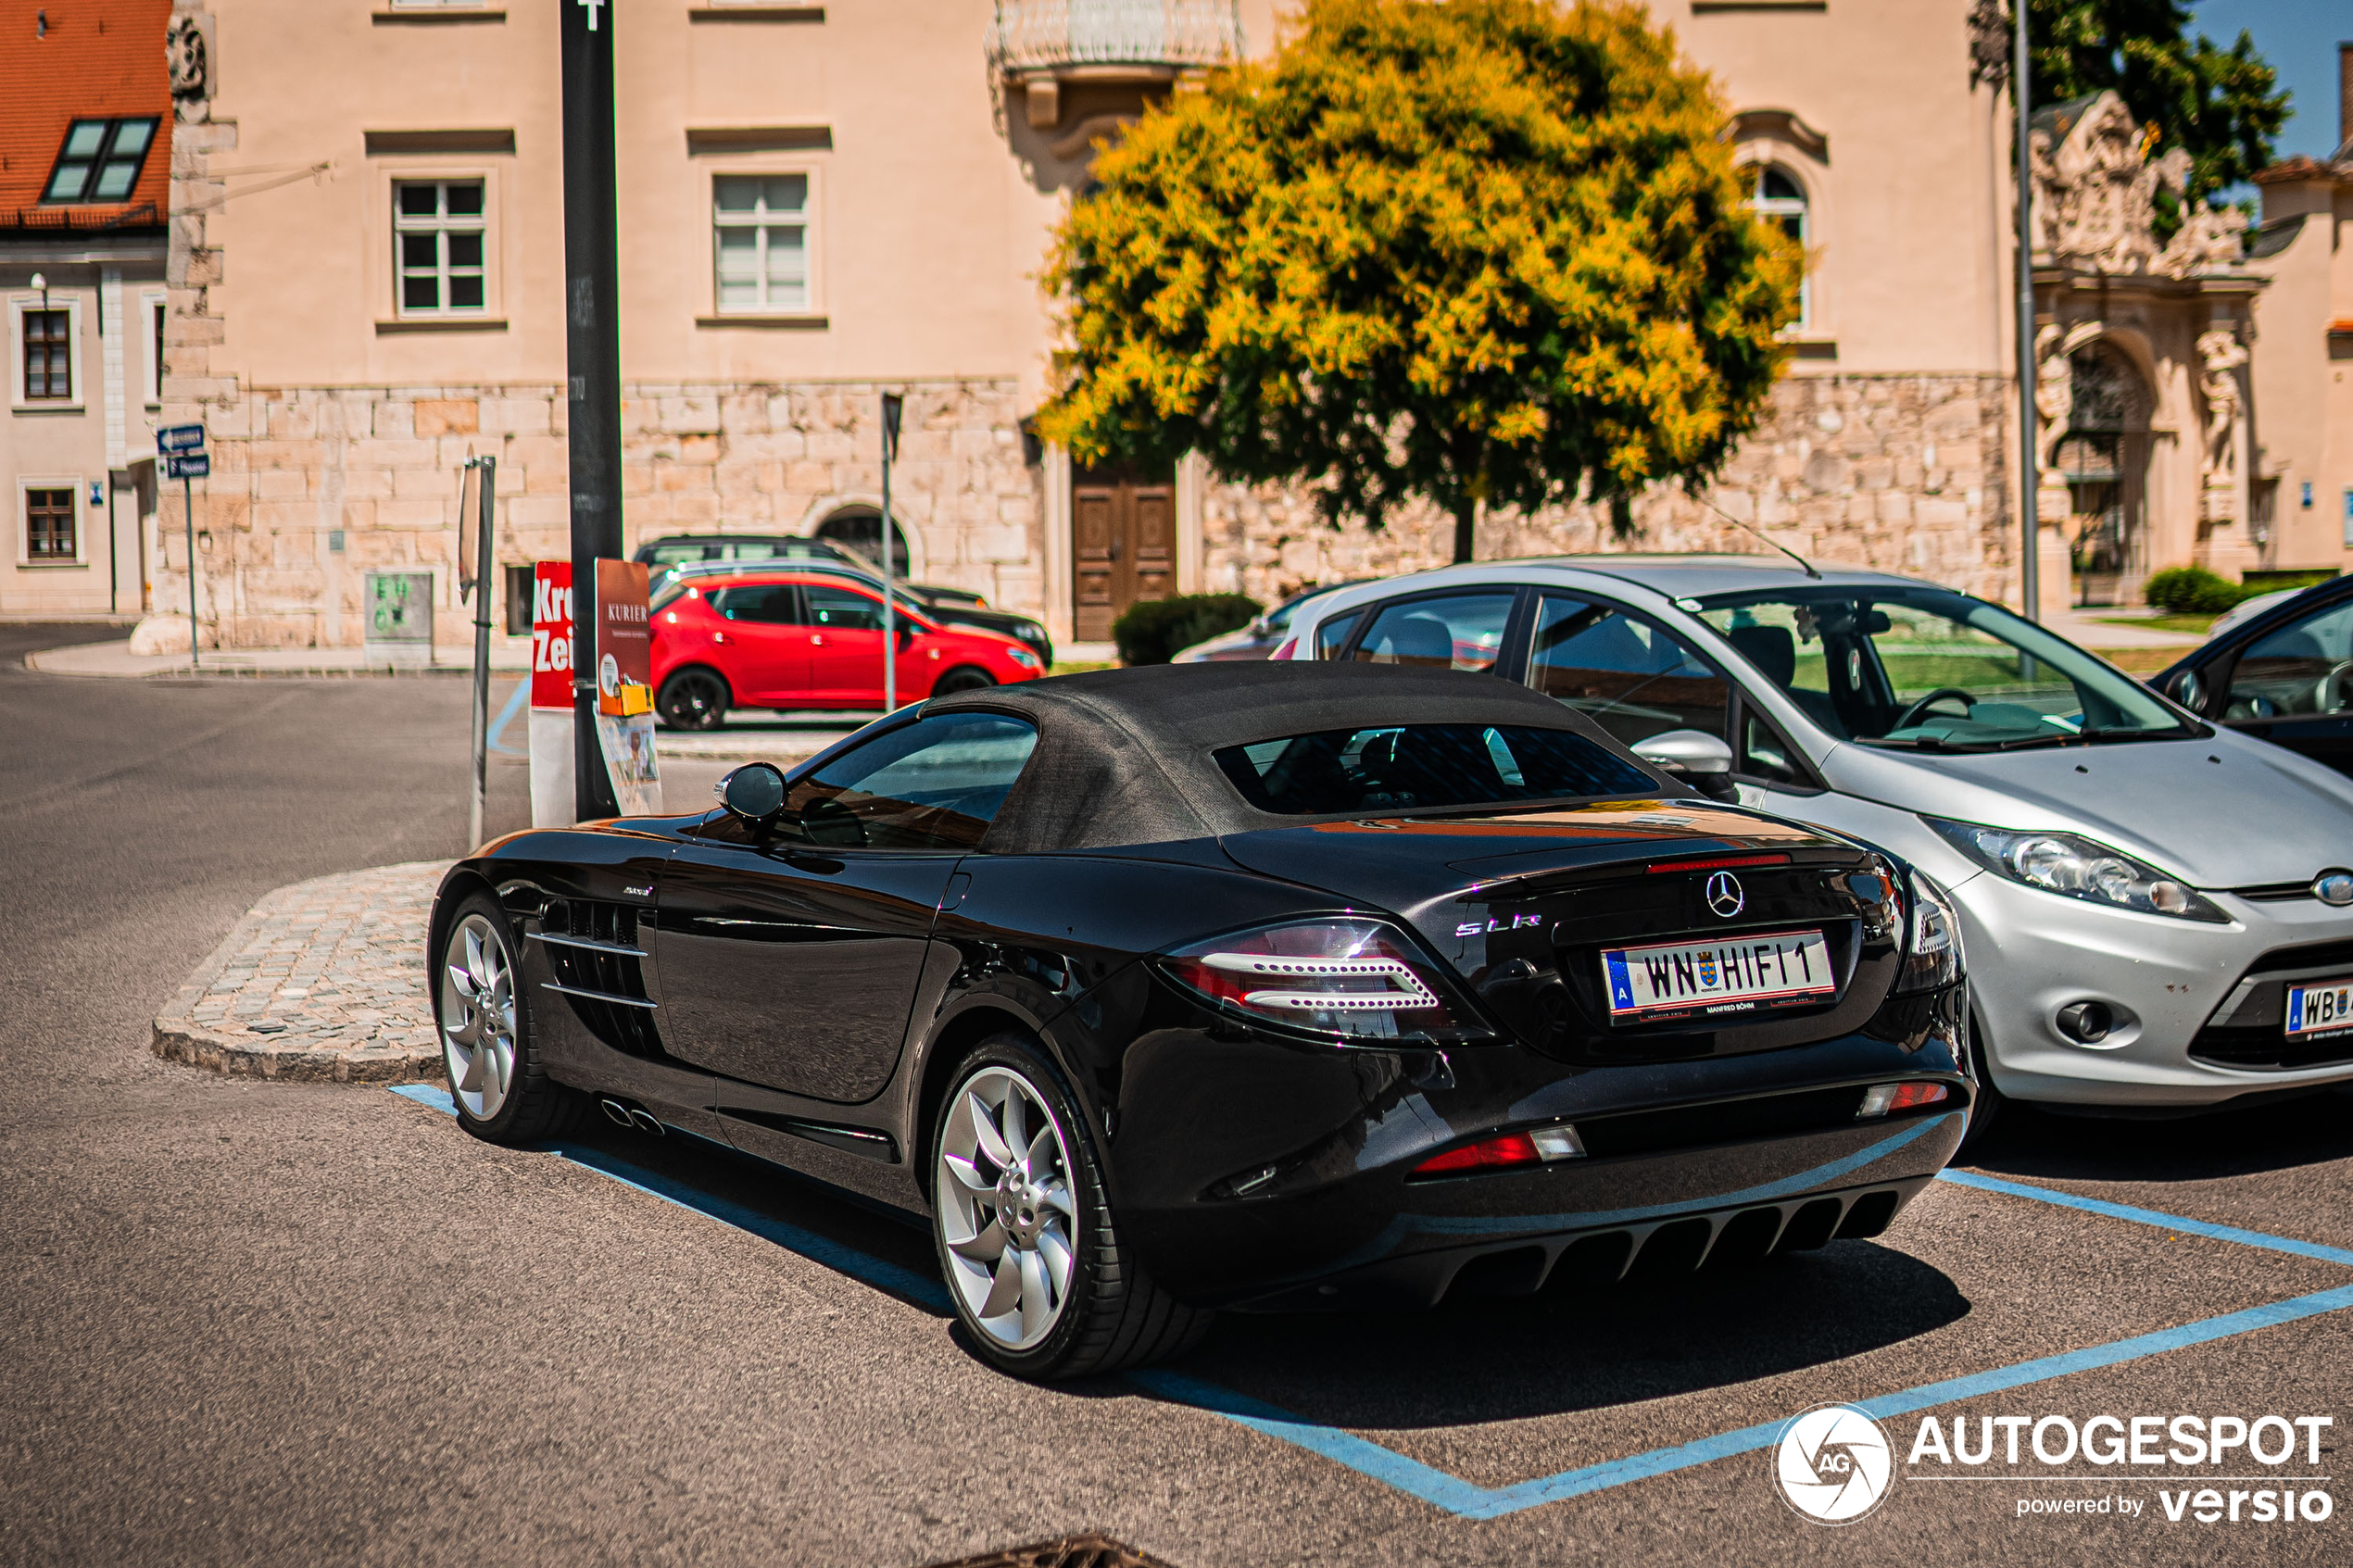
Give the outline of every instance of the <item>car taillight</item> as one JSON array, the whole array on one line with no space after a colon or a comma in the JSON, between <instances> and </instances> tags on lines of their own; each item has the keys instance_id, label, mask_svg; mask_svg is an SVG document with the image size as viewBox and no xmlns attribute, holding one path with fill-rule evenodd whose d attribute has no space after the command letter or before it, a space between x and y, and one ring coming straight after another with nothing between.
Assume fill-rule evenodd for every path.
<instances>
[{"instance_id":1,"label":"car taillight","mask_svg":"<svg viewBox=\"0 0 2353 1568\"><path fill-rule=\"evenodd\" d=\"M1585 1148L1572 1124L1561 1123L1551 1126L1500 1135L1454 1148L1420 1162L1411 1173L1411 1178L1447 1175L1549 1162L1584 1157Z\"/></svg>"},{"instance_id":2,"label":"car taillight","mask_svg":"<svg viewBox=\"0 0 2353 1568\"><path fill-rule=\"evenodd\" d=\"M1164 955L1161 963L1172 977L1227 1008L1271 1022L1351 1040L1451 1040L1484 1034L1448 984L1399 931L1380 921L1340 919L1265 927L1210 939Z\"/></svg>"},{"instance_id":3,"label":"car taillight","mask_svg":"<svg viewBox=\"0 0 2353 1568\"><path fill-rule=\"evenodd\" d=\"M1870 1119L1945 1100L1949 1092L1946 1085L1935 1083L1914 1082L1875 1085L1867 1089L1856 1119Z\"/></svg>"}]
</instances>

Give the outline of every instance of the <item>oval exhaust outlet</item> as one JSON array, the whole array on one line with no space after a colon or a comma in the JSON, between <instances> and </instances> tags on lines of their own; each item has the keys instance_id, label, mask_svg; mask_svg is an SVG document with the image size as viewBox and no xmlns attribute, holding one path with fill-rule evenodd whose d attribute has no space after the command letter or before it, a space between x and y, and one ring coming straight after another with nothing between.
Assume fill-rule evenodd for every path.
<instances>
[{"instance_id":1,"label":"oval exhaust outlet","mask_svg":"<svg viewBox=\"0 0 2353 1568\"><path fill-rule=\"evenodd\" d=\"M622 1127L635 1127L629 1109L615 1099L605 1098L598 1100L599 1108L608 1120Z\"/></svg>"},{"instance_id":2,"label":"oval exhaust outlet","mask_svg":"<svg viewBox=\"0 0 2353 1568\"><path fill-rule=\"evenodd\" d=\"M663 1135L665 1130L662 1123L649 1112L640 1108L632 1107L628 1112L628 1120L641 1130L657 1136Z\"/></svg>"}]
</instances>

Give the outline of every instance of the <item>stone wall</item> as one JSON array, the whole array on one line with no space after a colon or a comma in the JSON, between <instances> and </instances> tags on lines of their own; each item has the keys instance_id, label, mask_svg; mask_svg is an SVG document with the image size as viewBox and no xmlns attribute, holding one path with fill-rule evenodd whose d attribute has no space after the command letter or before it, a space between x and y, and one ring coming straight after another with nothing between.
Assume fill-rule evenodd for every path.
<instances>
[{"instance_id":1,"label":"stone wall","mask_svg":"<svg viewBox=\"0 0 2353 1568\"><path fill-rule=\"evenodd\" d=\"M1812 559L1914 574L1997 599L2016 597L2016 572L2006 472L2006 434L2014 411L2007 377L1798 374L1779 384L1765 420L1705 495L1714 507ZM1404 508L1377 533L1356 523L1336 530L1324 525L1304 489L1212 483L1203 503L1203 590L1245 592L1269 605L1303 586L1432 568L1451 560L1453 523L1433 507ZM1755 536L1679 491L1662 488L1635 502L1635 537L1615 540L1604 509L1579 505L1535 513L1491 513L1479 522L1477 555L1481 559L1600 551L1765 550Z\"/></svg>"},{"instance_id":2,"label":"stone wall","mask_svg":"<svg viewBox=\"0 0 2353 1568\"><path fill-rule=\"evenodd\" d=\"M360 643L365 571L416 567L434 572L436 641L468 640L452 583L461 467L470 455L497 458L498 558L503 565L569 557L567 406L557 385L253 389L218 383L195 388L178 408L207 424L213 469L195 498L202 615L208 646L293 646ZM623 412L625 546L671 532L809 532L836 508L880 501L879 385L691 385L627 386ZM972 589L1016 611L1043 609L1041 484L1024 458L1013 380L909 383L893 490L894 512L909 537L918 580ZM157 607L185 604L187 561L178 486L165 493Z\"/></svg>"}]
</instances>

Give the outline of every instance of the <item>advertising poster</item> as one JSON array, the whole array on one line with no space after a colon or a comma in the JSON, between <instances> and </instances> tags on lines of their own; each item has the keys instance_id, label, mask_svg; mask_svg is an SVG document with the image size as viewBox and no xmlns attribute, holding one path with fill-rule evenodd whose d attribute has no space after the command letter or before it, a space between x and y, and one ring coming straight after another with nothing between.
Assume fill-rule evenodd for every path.
<instances>
[{"instance_id":1,"label":"advertising poster","mask_svg":"<svg viewBox=\"0 0 2353 1568\"><path fill-rule=\"evenodd\" d=\"M573 689L574 634L571 562L565 559L535 562L532 608L532 656L529 725L530 772L534 826L566 825L575 821Z\"/></svg>"},{"instance_id":2,"label":"advertising poster","mask_svg":"<svg viewBox=\"0 0 2353 1568\"><path fill-rule=\"evenodd\" d=\"M641 563L599 558L597 564L598 659L596 671L600 746L615 797L623 815L653 814L661 810L661 798L654 739L648 568Z\"/></svg>"}]
</instances>

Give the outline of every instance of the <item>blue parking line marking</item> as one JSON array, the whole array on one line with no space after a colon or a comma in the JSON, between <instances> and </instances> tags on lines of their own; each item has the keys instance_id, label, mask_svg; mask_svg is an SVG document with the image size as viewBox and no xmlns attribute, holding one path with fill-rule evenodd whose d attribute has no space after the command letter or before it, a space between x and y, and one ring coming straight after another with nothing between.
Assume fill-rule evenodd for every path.
<instances>
[{"instance_id":1,"label":"blue parking line marking","mask_svg":"<svg viewBox=\"0 0 2353 1568\"><path fill-rule=\"evenodd\" d=\"M1165 1368L1125 1374L1127 1382L1171 1402L1224 1417L1245 1428L1312 1453L1458 1517L1487 1520L1760 1450L1777 1441L1787 1423L1779 1420L1498 1487L1484 1487L1339 1427L1320 1424L1231 1389ZM1881 1420L2228 1338L2353 1308L2353 1284L2106 1343L1850 1402ZM589 1148L559 1143L551 1147L569 1160L651 1196L740 1228L850 1276L944 1313L950 1309L945 1287L925 1276ZM1960 1172L1946 1171L1939 1178L1960 1185L2353 1267L2352 1251ZM438 1085L394 1085L392 1092L454 1116L455 1104Z\"/></svg>"},{"instance_id":2,"label":"blue parking line marking","mask_svg":"<svg viewBox=\"0 0 2353 1568\"><path fill-rule=\"evenodd\" d=\"M1776 1421L1492 1489L1479 1486L1339 1429L1321 1425L1279 1409L1179 1374L1148 1370L1127 1374L1130 1381L1180 1403L1213 1411L1265 1435L1305 1449L1461 1517L1490 1519L1762 1449L1778 1441L1787 1421ZM2141 1359L2353 1307L2353 1286L2346 1286L2142 1336L1851 1402L1875 1418L1891 1418L1956 1401Z\"/></svg>"},{"instance_id":3,"label":"blue parking line marking","mask_svg":"<svg viewBox=\"0 0 2353 1568\"><path fill-rule=\"evenodd\" d=\"M517 684L489 727L485 744L488 751L508 755L526 755L527 751L501 744L502 732L526 700L531 685L531 677L527 674Z\"/></svg>"},{"instance_id":4,"label":"blue parking line marking","mask_svg":"<svg viewBox=\"0 0 2353 1568\"><path fill-rule=\"evenodd\" d=\"M1314 1422L1223 1386L1166 1369L1143 1369L1124 1374L1126 1380L1171 1401L1227 1417L1241 1425L1307 1450L1453 1512L1473 1517L1490 1494L1489 1490L1341 1429Z\"/></svg>"},{"instance_id":5,"label":"blue parking line marking","mask_svg":"<svg viewBox=\"0 0 2353 1568\"><path fill-rule=\"evenodd\" d=\"M938 1281L726 1199L712 1196L593 1148L555 1139L547 1147L561 1157L648 1195L751 1234L839 1273L944 1314L952 1310L945 1288ZM446 1088L427 1084L394 1085L391 1092L454 1117L456 1107Z\"/></svg>"},{"instance_id":6,"label":"blue parking line marking","mask_svg":"<svg viewBox=\"0 0 2353 1568\"><path fill-rule=\"evenodd\" d=\"M2341 1264L2353 1265L2353 1251L2073 1195L2057 1189L2002 1180L1970 1173L1947 1170L1938 1179L1956 1185L2006 1194L2167 1229Z\"/></svg>"}]
</instances>

